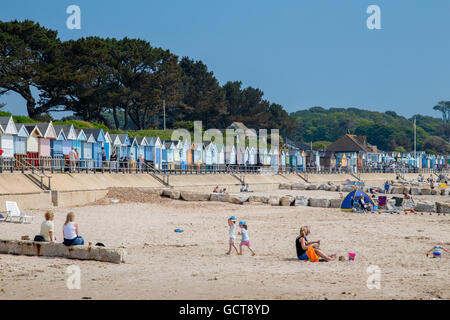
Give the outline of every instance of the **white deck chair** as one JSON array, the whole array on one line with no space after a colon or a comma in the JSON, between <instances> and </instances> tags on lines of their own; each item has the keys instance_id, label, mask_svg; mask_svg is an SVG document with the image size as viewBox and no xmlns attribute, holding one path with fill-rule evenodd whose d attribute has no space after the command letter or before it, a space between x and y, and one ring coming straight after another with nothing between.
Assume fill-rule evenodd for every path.
<instances>
[{"instance_id":1,"label":"white deck chair","mask_svg":"<svg viewBox=\"0 0 450 320\"><path fill-rule=\"evenodd\" d=\"M23 212L21 213L19 208L16 202L10 201L5 201L6 209L7 217L6 215L5 221L13 222L14 219L18 220L18 222L22 223L26 223L28 219L32 221L30 223L34 221L34 216L28 216Z\"/></svg>"}]
</instances>

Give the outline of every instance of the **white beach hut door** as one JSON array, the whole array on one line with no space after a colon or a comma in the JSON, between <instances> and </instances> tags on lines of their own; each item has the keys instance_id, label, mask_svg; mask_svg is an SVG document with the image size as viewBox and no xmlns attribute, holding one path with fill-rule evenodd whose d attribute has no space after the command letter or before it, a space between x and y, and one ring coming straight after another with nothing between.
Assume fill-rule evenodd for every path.
<instances>
[{"instance_id":1,"label":"white beach hut door","mask_svg":"<svg viewBox=\"0 0 450 320\"><path fill-rule=\"evenodd\" d=\"M1 138L1 146L4 152L3 151L2 157L14 157L14 140L13 136L9 135L2 135Z\"/></svg>"}]
</instances>

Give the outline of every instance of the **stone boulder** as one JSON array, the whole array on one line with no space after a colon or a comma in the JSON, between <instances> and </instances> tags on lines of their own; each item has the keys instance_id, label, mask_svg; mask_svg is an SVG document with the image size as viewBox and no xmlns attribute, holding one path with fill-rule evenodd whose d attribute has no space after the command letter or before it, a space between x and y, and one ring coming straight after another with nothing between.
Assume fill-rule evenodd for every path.
<instances>
[{"instance_id":1,"label":"stone boulder","mask_svg":"<svg viewBox=\"0 0 450 320\"><path fill-rule=\"evenodd\" d=\"M330 207L330 200L328 199L318 199L310 198L309 201L309 206L313 207L317 207L326 208Z\"/></svg>"},{"instance_id":2,"label":"stone boulder","mask_svg":"<svg viewBox=\"0 0 450 320\"><path fill-rule=\"evenodd\" d=\"M250 196L248 200L249 203L253 203L257 204L259 203L264 204L268 204L269 202L269 198L265 196Z\"/></svg>"},{"instance_id":3,"label":"stone boulder","mask_svg":"<svg viewBox=\"0 0 450 320\"><path fill-rule=\"evenodd\" d=\"M347 185L340 188L342 189L339 191L346 192L350 192L354 190L356 188L353 186Z\"/></svg>"},{"instance_id":4,"label":"stone boulder","mask_svg":"<svg viewBox=\"0 0 450 320\"><path fill-rule=\"evenodd\" d=\"M280 197L276 196L270 196L269 199L269 204L272 206L279 206L280 204Z\"/></svg>"},{"instance_id":5,"label":"stone boulder","mask_svg":"<svg viewBox=\"0 0 450 320\"><path fill-rule=\"evenodd\" d=\"M318 186L318 190L326 190L329 186L326 184L322 184Z\"/></svg>"},{"instance_id":6,"label":"stone boulder","mask_svg":"<svg viewBox=\"0 0 450 320\"><path fill-rule=\"evenodd\" d=\"M291 188L291 184L283 183L279 185L279 189L281 189L290 190Z\"/></svg>"},{"instance_id":7,"label":"stone boulder","mask_svg":"<svg viewBox=\"0 0 450 320\"><path fill-rule=\"evenodd\" d=\"M229 199L228 197L228 202L235 204L243 204L243 203L248 201L249 195L243 194L230 194Z\"/></svg>"},{"instance_id":8,"label":"stone boulder","mask_svg":"<svg viewBox=\"0 0 450 320\"><path fill-rule=\"evenodd\" d=\"M162 196L164 190L166 190L167 189L155 188L137 188L139 191L145 193L160 196Z\"/></svg>"},{"instance_id":9,"label":"stone boulder","mask_svg":"<svg viewBox=\"0 0 450 320\"><path fill-rule=\"evenodd\" d=\"M414 211L419 212L436 212L436 203L421 201L419 202L417 202L414 207Z\"/></svg>"},{"instance_id":10,"label":"stone boulder","mask_svg":"<svg viewBox=\"0 0 450 320\"><path fill-rule=\"evenodd\" d=\"M416 187L412 187L410 190L410 194L413 195L420 195L421 193L421 188Z\"/></svg>"},{"instance_id":11,"label":"stone boulder","mask_svg":"<svg viewBox=\"0 0 450 320\"><path fill-rule=\"evenodd\" d=\"M308 206L309 202L309 198L308 198L304 196L296 196L294 201L294 205L297 206Z\"/></svg>"},{"instance_id":12,"label":"stone boulder","mask_svg":"<svg viewBox=\"0 0 450 320\"><path fill-rule=\"evenodd\" d=\"M431 189L427 188L422 188L421 191L421 195L431 195Z\"/></svg>"},{"instance_id":13,"label":"stone boulder","mask_svg":"<svg viewBox=\"0 0 450 320\"><path fill-rule=\"evenodd\" d=\"M211 195L210 193L210 201L227 202L230 196L229 194L212 193Z\"/></svg>"},{"instance_id":14,"label":"stone boulder","mask_svg":"<svg viewBox=\"0 0 450 320\"><path fill-rule=\"evenodd\" d=\"M295 198L293 196L289 195L285 195L280 198L280 205L283 206L291 206L294 202Z\"/></svg>"},{"instance_id":15,"label":"stone boulder","mask_svg":"<svg viewBox=\"0 0 450 320\"><path fill-rule=\"evenodd\" d=\"M341 206L342 200L340 199L330 199L330 203L329 207L332 208L340 208Z\"/></svg>"},{"instance_id":16,"label":"stone boulder","mask_svg":"<svg viewBox=\"0 0 450 320\"><path fill-rule=\"evenodd\" d=\"M431 191L431 195L437 195L438 193L439 192L435 189L431 189L430 193Z\"/></svg>"},{"instance_id":17,"label":"stone boulder","mask_svg":"<svg viewBox=\"0 0 450 320\"><path fill-rule=\"evenodd\" d=\"M180 199L180 191L175 190L165 189L162 194L162 196L177 200Z\"/></svg>"},{"instance_id":18,"label":"stone boulder","mask_svg":"<svg viewBox=\"0 0 450 320\"><path fill-rule=\"evenodd\" d=\"M436 202L436 206L437 210L435 210L439 213L450 213L450 203L448 203Z\"/></svg>"},{"instance_id":19,"label":"stone boulder","mask_svg":"<svg viewBox=\"0 0 450 320\"><path fill-rule=\"evenodd\" d=\"M403 194L404 192L405 187L404 189L404 187L396 186L395 186L391 188L390 191L391 194Z\"/></svg>"},{"instance_id":20,"label":"stone boulder","mask_svg":"<svg viewBox=\"0 0 450 320\"><path fill-rule=\"evenodd\" d=\"M305 190L307 187L307 185L303 183L294 183L291 185L291 189L294 190Z\"/></svg>"},{"instance_id":21,"label":"stone boulder","mask_svg":"<svg viewBox=\"0 0 450 320\"><path fill-rule=\"evenodd\" d=\"M180 194L181 199L185 200L186 201L209 201L210 199L210 194L194 192L190 191L181 191Z\"/></svg>"},{"instance_id":22,"label":"stone boulder","mask_svg":"<svg viewBox=\"0 0 450 320\"><path fill-rule=\"evenodd\" d=\"M308 186L307 184L306 190L317 190L318 188L318 186L314 184L309 184Z\"/></svg>"}]
</instances>

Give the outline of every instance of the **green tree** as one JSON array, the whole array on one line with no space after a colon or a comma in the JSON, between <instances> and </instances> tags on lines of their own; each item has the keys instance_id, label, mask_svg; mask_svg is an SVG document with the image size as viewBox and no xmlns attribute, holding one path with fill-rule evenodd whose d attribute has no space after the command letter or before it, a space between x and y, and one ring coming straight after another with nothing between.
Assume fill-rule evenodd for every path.
<instances>
[{"instance_id":1,"label":"green tree","mask_svg":"<svg viewBox=\"0 0 450 320\"><path fill-rule=\"evenodd\" d=\"M180 62L180 66L182 71L182 80L183 104L188 107L183 114L184 120L193 121L202 120L204 129L221 127L221 117L226 113L225 94L218 81L213 74L202 61L195 61L187 57L183 57Z\"/></svg>"},{"instance_id":2,"label":"green tree","mask_svg":"<svg viewBox=\"0 0 450 320\"><path fill-rule=\"evenodd\" d=\"M0 95L9 92L14 92L20 95L26 102L28 114L32 118L47 112L59 110L58 106L49 104L39 105L36 99L33 95L33 89L37 90L39 95L43 94L44 89L41 84L54 76L58 67L55 63L58 53L60 42L57 38L57 32L40 26L39 24L32 21L26 20L22 22L16 21L4 22L0 21Z\"/></svg>"}]
</instances>

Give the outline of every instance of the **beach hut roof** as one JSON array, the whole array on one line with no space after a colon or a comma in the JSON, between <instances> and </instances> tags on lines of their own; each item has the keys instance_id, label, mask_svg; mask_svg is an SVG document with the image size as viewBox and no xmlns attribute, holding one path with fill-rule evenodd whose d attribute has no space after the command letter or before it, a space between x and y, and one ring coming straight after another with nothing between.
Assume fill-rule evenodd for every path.
<instances>
[{"instance_id":1,"label":"beach hut roof","mask_svg":"<svg viewBox=\"0 0 450 320\"><path fill-rule=\"evenodd\" d=\"M68 124L64 125L53 125L54 128L58 135L61 130L63 131L65 136L67 140L76 140L77 138L77 134L72 124Z\"/></svg>"},{"instance_id":2,"label":"beach hut roof","mask_svg":"<svg viewBox=\"0 0 450 320\"><path fill-rule=\"evenodd\" d=\"M26 124L23 124L28 132L29 136L35 134L39 136L40 137L44 136L36 124L24 123Z\"/></svg>"},{"instance_id":3,"label":"beach hut roof","mask_svg":"<svg viewBox=\"0 0 450 320\"><path fill-rule=\"evenodd\" d=\"M25 138L29 136L28 130L26 129L25 125L21 123L16 123L18 124L15 124L17 132L17 136L20 137L25 137Z\"/></svg>"},{"instance_id":4,"label":"beach hut roof","mask_svg":"<svg viewBox=\"0 0 450 320\"><path fill-rule=\"evenodd\" d=\"M63 129L62 128L56 129L58 128L55 128L56 136L56 140L61 141L67 140L66 136Z\"/></svg>"},{"instance_id":5,"label":"beach hut roof","mask_svg":"<svg viewBox=\"0 0 450 320\"><path fill-rule=\"evenodd\" d=\"M136 140L137 138L137 143L141 146L146 146L148 145L148 141L147 141L146 137L137 137Z\"/></svg>"},{"instance_id":6,"label":"beach hut roof","mask_svg":"<svg viewBox=\"0 0 450 320\"><path fill-rule=\"evenodd\" d=\"M162 143L164 148L167 149L173 149L175 146L173 142L174 141L168 140L164 140Z\"/></svg>"},{"instance_id":7,"label":"beach hut roof","mask_svg":"<svg viewBox=\"0 0 450 320\"><path fill-rule=\"evenodd\" d=\"M39 129L43 136L43 138L54 139L58 138L54 127L52 122L47 123L37 123L35 124Z\"/></svg>"},{"instance_id":8,"label":"beach hut roof","mask_svg":"<svg viewBox=\"0 0 450 320\"><path fill-rule=\"evenodd\" d=\"M105 132L105 142L112 143L112 140L110 135L109 132Z\"/></svg>"},{"instance_id":9,"label":"beach hut roof","mask_svg":"<svg viewBox=\"0 0 450 320\"><path fill-rule=\"evenodd\" d=\"M13 120L12 116L8 116L10 117L0 117L0 128L2 132L2 133L6 134L17 135L17 129Z\"/></svg>"},{"instance_id":10,"label":"beach hut roof","mask_svg":"<svg viewBox=\"0 0 450 320\"><path fill-rule=\"evenodd\" d=\"M103 129L99 128L101 129L84 129L85 134L88 135L92 135L96 142L104 142L106 141Z\"/></svg>"},{"instance_id":11,"label":"beach hut roof","mask_svg":"<svg viewBox=\"0 0 450 320\"><path fill-rule=\"evenodd\" d=\"M76 132L77 140L84 141L88 140L87 139L86 134L85 134L83 129L77 129Z\"/></svg>"},{"instance_id":12,"label":"beach hut roof","mask_svg":"<svg viewBox=\"0 0 450 320\"><path fill-rule=\"evenodd\" d=\"M121 142L119 137L118 134L110 134L111 142L114 145L121 145Z\"/></svg>"}]
</instances>

